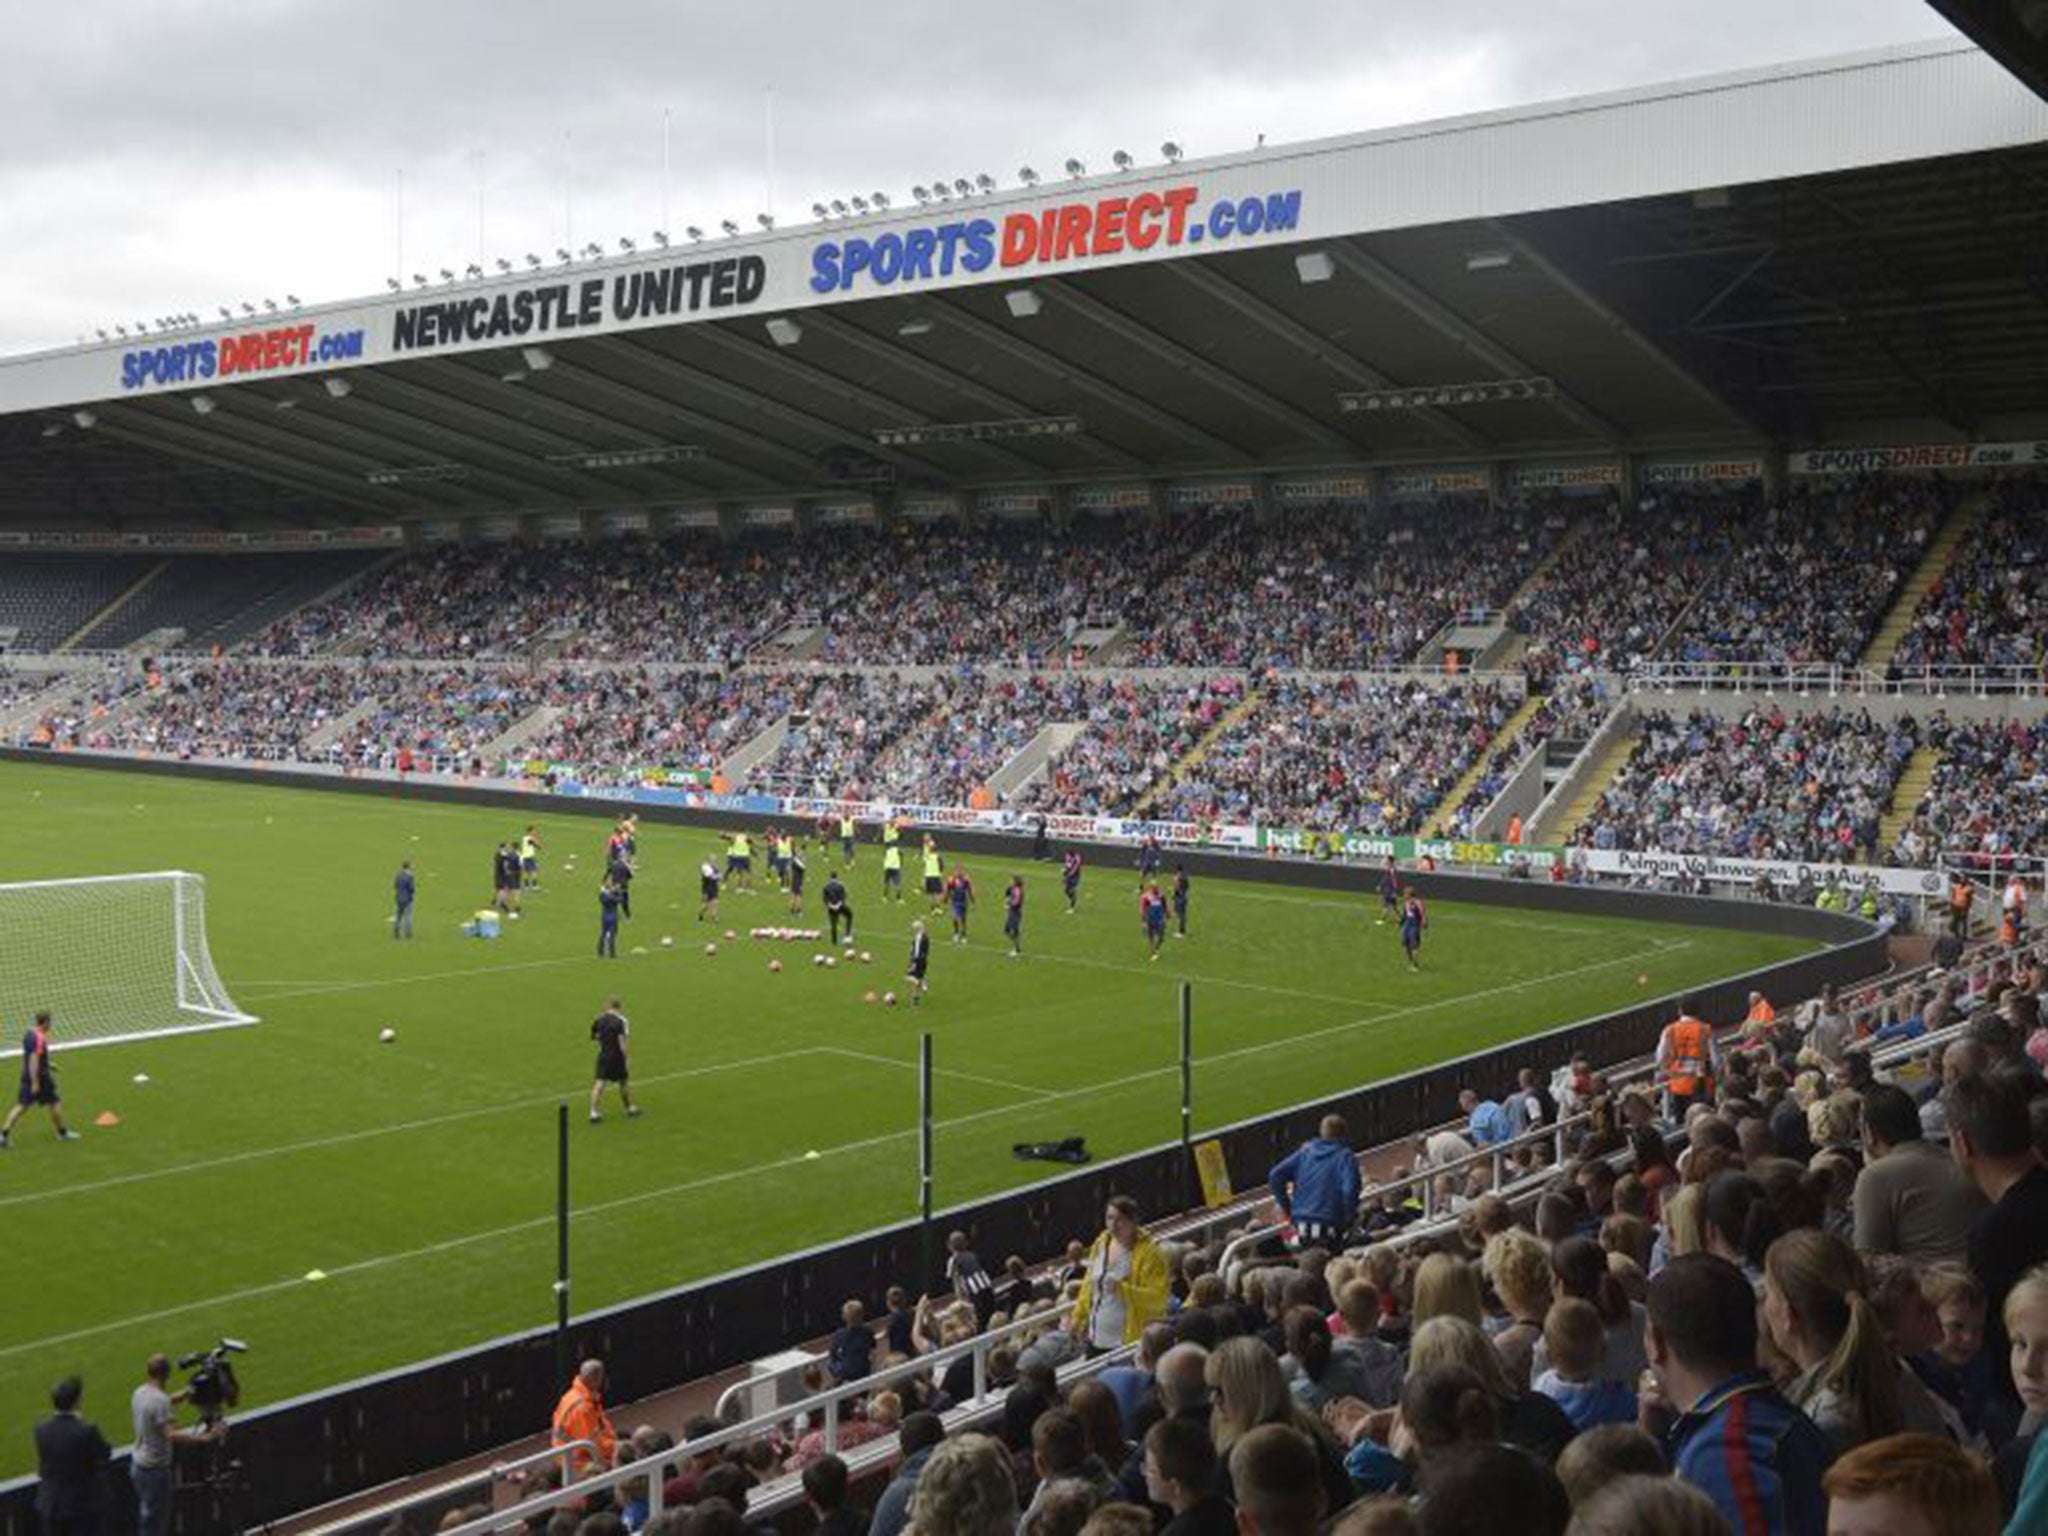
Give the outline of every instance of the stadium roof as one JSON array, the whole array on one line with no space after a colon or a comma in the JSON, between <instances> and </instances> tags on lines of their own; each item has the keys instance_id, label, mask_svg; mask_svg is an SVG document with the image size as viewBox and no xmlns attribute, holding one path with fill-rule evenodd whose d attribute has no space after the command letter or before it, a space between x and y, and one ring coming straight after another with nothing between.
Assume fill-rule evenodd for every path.
<instances>
[{"instance_id":1,"label":"stadium roof","mask_svg":"<svg viewBox=\"0 0 2048 1536\"><path fill-rule=\"evenodd\" d=\"M1252 471L1602 459L1798 446L1896 430L1981 439L2039 416L2048 361L2048 107L1974 46L1956 42L1875 51L1192 162L1082 173L1003 193L958 186L917 205L598 258L537 252L508 274L0 361L0 517L18 523L171 517L326 523L785 501L808 496L1126 482Z\"/></svg>"}]
</instances>

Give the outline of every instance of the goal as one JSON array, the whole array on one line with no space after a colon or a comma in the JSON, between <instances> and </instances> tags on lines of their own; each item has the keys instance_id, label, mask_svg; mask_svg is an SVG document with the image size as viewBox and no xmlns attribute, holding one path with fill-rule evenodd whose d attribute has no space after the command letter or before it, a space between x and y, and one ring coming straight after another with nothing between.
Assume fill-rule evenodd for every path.
<instances>
[{"instance_id":1,"label":"goal","mask_svg":"<svg viewBox=\"0 0 2048 1536\"><path fill-rule=\"evenodd\" d=\"M38 1010L52 1013L60 1046L103 1043L257 1022L236 1006L215 971L205 935L205 878L189 872L168 871L6 884L0 884L0 1055L19 1055L22 1028Z\"/></svg>"}]
</instances>

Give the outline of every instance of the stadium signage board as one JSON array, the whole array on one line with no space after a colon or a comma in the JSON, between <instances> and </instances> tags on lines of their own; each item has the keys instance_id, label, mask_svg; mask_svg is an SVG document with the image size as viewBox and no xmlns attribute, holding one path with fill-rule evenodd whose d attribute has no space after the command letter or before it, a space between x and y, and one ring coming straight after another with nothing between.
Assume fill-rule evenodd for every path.
<instances>
[{"instance_id":1,"label":"stadium signage board","mask_svg":"<svg viewBox=\"0 0 2048 1536\"><path fill-rule=\"evenodd\" d=\"M813 503L810 508L810 516L813 523L819 526L854 526L872 524L876 519L875 504L869 500L833 501Z\"/></svg>"},{"instance_id":2,"label":"stadium signage board","mask_svg":"<svg viewBox=\"0 0 2048 1536\"><path fill-rule=\"evenodd\" d=\"M1794 475L1821 475L1922 470L2048 466L2048 441L1872 447L1809 450L1790 454L1787 469Z\"/></svg>"},{"instance_id":3,"label":"stadium signage board","mask_svg":"<svg viewBox=\"0 0 2048 1536\"><path fill-rule=\"evenodd\" d=\"M1653 878L1687 876L1724 884L1752 885L1765 874L1780 888L1791 888L1808 881L1817 886L1839 879L1857 893L1870 888L1886 894L1913 897L1935 896L1945 890L1945 881L1938 871L1873 866L1730 858L1651 851L1589 849L1572 855L1594 873Z\"/></svg>"},{"instance_id":4,"label":"stadium signage board","mask_svg":"<svg viewBox=\"0 0 2048 1536\"><path fill-rule=\"evenodd\" d=\"M1045 490L997 491L980 493L976 504L983 513L1000 516L1023 517L1042 515L1051 508L1051 493Z\"/></svg>"},{"instance_id":5,"label":"stadium signage board","mask_svg":"<svg viewBox=\"0 0 2048 1536\"><path fill-rule=\"evenodd\" d=\"M1372 481L1363 474L1275 481L1271 487L1273 498L1279 502L1293 504L1309 504L1325 502L1369 502L1372 496Z\"/></svg>"},{"instance_id":6,"label":"stadium signage board","mask_svg":"<svg viewBox=\"0 0 2048 1536\"><path fill-rule=\"evenodd\" d=\"M1591 490L1618 487L1623 479L1619 463L1591 463L1593 464L1525 466L1514 470L1510 483L1518 490Z\"/></svg>"},{"instance_id":7,"label":"stadium signage board","mask_svg":"<svg viewBox=\"0 0 2048 1536\"><path fill-rule=\"evenodd\" d=\"M87 549L207 550L241 552L319 548L397 547L404 543L404 531L395 525L326 529L289 529L261 532L202 530L116 533L105 531L0 530L0 548Z\"/></svg>"},{"instance_id":8,"label":"stadium signage board","mask_svg":"<svg viewBox=\"0 0 2048 1536\"><path fill-rule=\"evenodd\" d=\"M1151 486L1147 484L1113 486L1083 486L1071 492L1070 505L1074 510L1094 514L1151 510L1155 503Z\"/></svg>"},{"instance_id":9,"label":"stadium signage board","mask_svg":"<svg viewBox=\"0 0 2048 1536\"><path fill-rule=\"evenodd\" d=\"M392 317L390 347L393 355L435 349L448 343L524 342L564 331L586 330L639 320L745 308L759 300L767 284L768 264L758 253L737 255L621 272L610 281L597 277L527 286L490 294L456 295L401 307Z\"/></svg>"},{"instance_id":10,"label":"stadium signage board","mask_svg":"<svg viewBox=\"0 0 2048 1536\"><path fill-rule=\"evenodd\" d=\"M1423 498L1440 495L1487 492L1491 485L1486 470L1473 468L1409 470L1389 472L1382 483L1389 498Z\"/></svg>"},{"instance_id":11,"label":"stadium signage board","mask_svg":"<svg viewBox=\"0 0 2048 1536\"><path fill-rule=\"evenodd\" d=\"M1758 457L1722 460L1660 463L1649 464L1642 467L1639 477L1645 485L1700 483L1706 482L1739 483L1762 480L1764 464Z\"/></svg>"},{"instance_id":12,"label":"stadium signage board","mask_svg":"<svg viewBox=\"0 0 2048 1536\"><path fill-rule=\"evenodd\" d=\"M1015 273L1072 261L1203 245L1224 245L1294 232L1301 224L1301 190L1206 195L1199 184L1188 182L1173 186L1058 201L1004 215L949 217L951 205L942 205L934 221L816 242L809 252L809 287L819 295L928 283L957 274Z\"/></svg>"},{"instance_id":13,"label":"stadium signage board","mask_svg":"<svg viewBox=\"0 0 2048 1536\"><path fill-rule=\"evenodd\" d=\"M897 501L897 509L908 521L929 523L958 518L960 511L960 499L950 493L903 497Z\"/></svg>"},{"instance_id":14,"label":"stadium signage board","mask_svg":"<svg viewBox=\"0 0 2048 1536\"><path fill-rule=\"evenodd\" d=\"M1207 508L1242 506L1256 502L1258 493L1255 486L1246 482L1205 482L1173 485L1166 492L1168 504L1175 509L1193 511Z\"/></svg>"}]
</instances>

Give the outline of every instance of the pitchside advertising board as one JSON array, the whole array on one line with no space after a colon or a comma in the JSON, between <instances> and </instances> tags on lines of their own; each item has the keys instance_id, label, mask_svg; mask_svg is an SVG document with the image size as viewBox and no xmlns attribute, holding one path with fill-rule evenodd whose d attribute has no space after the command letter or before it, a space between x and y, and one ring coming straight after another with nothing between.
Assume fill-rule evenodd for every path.
<instances>
[{"instance_id":1,"label":"pitchside advertising board","mask_svg":"<svg viewBox=\"0 0 2048 1536\"><path fill-rule=\"evenodd\" d=\"M2048 467L2048 441L1994 443L1915 445L1820 449L1789 454L1788 471L1796 475L1829 475L1889 472Z\"/></svg>"}]
</instances>

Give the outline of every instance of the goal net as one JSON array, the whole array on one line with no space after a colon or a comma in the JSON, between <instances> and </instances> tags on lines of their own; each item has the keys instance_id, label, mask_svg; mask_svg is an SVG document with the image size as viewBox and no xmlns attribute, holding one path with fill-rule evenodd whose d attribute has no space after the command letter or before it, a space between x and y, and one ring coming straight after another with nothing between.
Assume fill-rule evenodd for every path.
<instances>
[{"instance_id":1,"label":"goal net","mask_svg":"<svg viewBox=\"0 0 2048 1536\"><path fill-rule=\"evenodd\" d=\"M22 1030L38 1010L51 1013L60 1045L92 1044L256 1022L235 1005L216 973L206 940L204 878L193 873L170 871L0 885L0 1055L19 1055Z\"/></svg>"}]
</instances>

